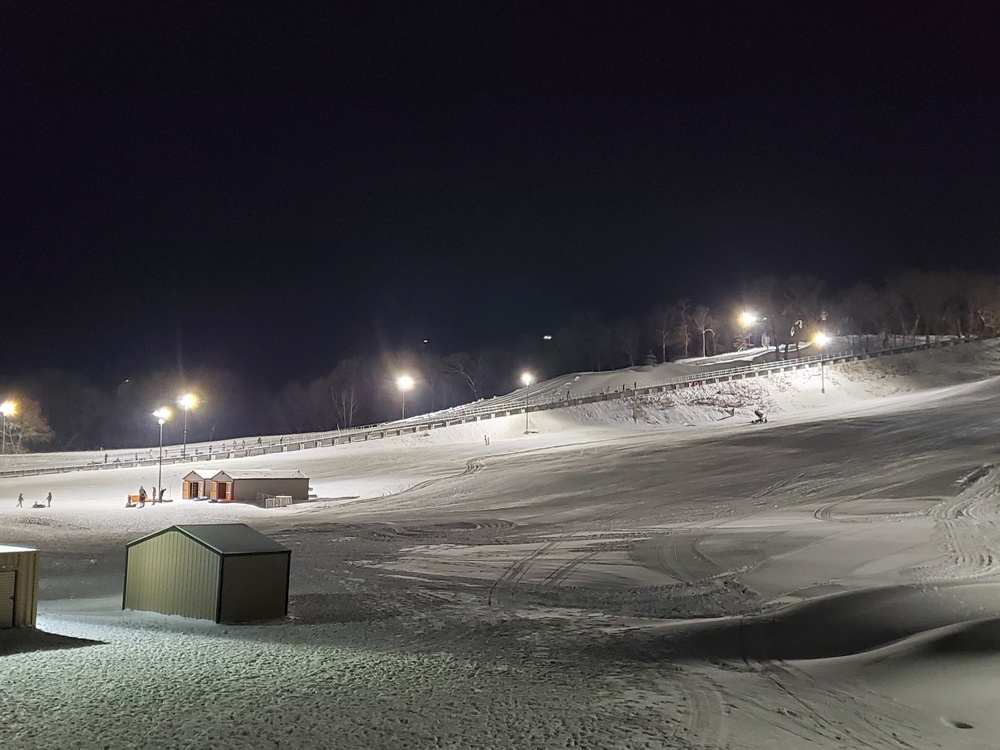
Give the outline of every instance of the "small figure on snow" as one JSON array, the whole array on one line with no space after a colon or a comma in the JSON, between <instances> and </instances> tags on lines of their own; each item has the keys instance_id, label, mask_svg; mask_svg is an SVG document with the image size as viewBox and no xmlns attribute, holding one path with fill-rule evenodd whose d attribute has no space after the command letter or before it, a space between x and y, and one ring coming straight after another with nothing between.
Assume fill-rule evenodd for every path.
<instances>
[{"instance_id":1,"label":"small figure on snow","mask_svg":"<svg viewBox=\"0 0 1000 750\"><path fill-rule=\"evenodd\" d=\"M751 423L754 424L766 423L767 421L766 417L762 409L759 408L754 410L754 413L757 418Z\"/></svg>"},{"instance_id":2,"label":"small figure on snow","mask_svg":"<svg viewBox=\"0 0 1000 750\"><path fill-rule=\"evenodd\" d=\"M52 494L50 491L47 496L46 501L47 507L51 507L52 498Z\"/></svg>"},{"instance_id":3,"label":"small figure on snow","mask_svg":"<svg viewBox=\"0 0 1000 750\"><path fill-rule=\"evenodd\" d=\"M23 501L24 501L23 497L23 493L19 493L19 494L17 502L17 507L23 507Z\"/></svg>"},{"instance_id":4,"label":"small figure on snow","mask_svg":"<svg viewBox=\"0 0 1000 750\"><path fill-rule=\"evenodd\" d=\"M145 506L147 494L144 486L140 486L139 495L139 507L141 508Z\"/></svg>"}]
</instances>

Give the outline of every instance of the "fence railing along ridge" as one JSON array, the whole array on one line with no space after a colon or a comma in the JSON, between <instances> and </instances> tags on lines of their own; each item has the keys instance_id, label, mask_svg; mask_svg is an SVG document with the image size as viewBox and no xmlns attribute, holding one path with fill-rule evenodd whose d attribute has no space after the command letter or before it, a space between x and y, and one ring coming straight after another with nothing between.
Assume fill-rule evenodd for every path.
<instances>
[{"instance_id":1,"label":"fence railing along ridge","mask_svg":"<svg viewBox=\"0 0 1000 750\"><path fill-rule=\"evenodd\" d=\"M757 377L766 373L839 362L856 361L986 340L997 337L980 336L948 339L861 351L845 351L742 365L686 376L678 376L624 390L599 389L572 394L567 398L532 399L529 389L527 403L522 391L516 391L481 404L477 402L403 420L337 430L282 436L277 440L241 447L224 448L207 454L192 454L164 457L161 463L169 465L184 463L190 464L292 451L396 436L486 419L573 406L630 395L642 395L654 392L728 380ZM0 479L81 471L154 466L160 462L156 457L113 463L92 463L0 470Z\"/></svg>"}]
</instances>

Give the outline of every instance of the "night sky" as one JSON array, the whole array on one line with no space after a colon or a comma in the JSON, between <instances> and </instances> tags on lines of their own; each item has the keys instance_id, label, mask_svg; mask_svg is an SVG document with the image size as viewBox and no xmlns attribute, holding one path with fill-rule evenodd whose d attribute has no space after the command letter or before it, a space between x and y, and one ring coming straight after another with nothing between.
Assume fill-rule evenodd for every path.
<instances>
[{"instance_id":1,"label":"night sky","mask_svg":"<svg viewBox=\"0 0 1000 750\"><path fill-rule=\"evenodd\" d=\"M429 344L442 353L544 334L580 310L638 316L681 295L712 304L736 294L742 281L769 274L813 273L836 285L877 279L900 267L998 270L1000 174L1000 13L992 3L478 2L220 4L204 0L149 9L146 3L5 3L0 14L0 138L0 241L3 263L2 375L51 366L116 378L136 369L222 365L274 383L319 372L355 351Z\"/></svg>"}]
</instances>

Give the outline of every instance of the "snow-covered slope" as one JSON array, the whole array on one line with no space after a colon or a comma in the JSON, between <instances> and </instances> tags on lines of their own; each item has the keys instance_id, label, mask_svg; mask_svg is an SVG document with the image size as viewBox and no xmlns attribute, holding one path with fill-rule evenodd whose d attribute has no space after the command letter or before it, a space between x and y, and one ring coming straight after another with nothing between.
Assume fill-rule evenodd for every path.
<instances>
[{"instance_id":1,"label":"snow-covered slope","mask_svg":"<svg viewBox=\"0 0 1000 750\"><path fill-rule=\"evenodd\" d=\"M814 370L529 415L528 434L523 415L380 441L223 462L220 467L300 469L311 478L316 501L274 510L186 501L126 510L124 495L155 480L156 467L0 480L0 543L38 546L43 554L39 633L0 632L4 748L409 747L986 748L1000 744L1000 719L993 708L1000 670L1000 587L997 583L1000 409L999 346L984 343L826 368L824 394ZM235 627L119 610L125 541L167 524L247 521L293 549L291 616L284 622ZM52 509L15 508L17 492L32 500L53 491ZM164 467L164 479L178 497L181 467ZM753 407L766 406L768 424L749 425Z\"/></svg>"}]
</instances>

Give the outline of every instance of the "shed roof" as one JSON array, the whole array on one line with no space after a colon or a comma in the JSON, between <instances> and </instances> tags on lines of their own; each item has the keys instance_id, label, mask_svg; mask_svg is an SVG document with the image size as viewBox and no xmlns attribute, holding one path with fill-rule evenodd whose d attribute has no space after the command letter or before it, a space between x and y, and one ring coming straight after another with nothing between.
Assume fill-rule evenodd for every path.
<instances>
[{"instance_id":1,"label":"shed roof","mask_svg":"<svg viewBox=\"0 0 1000 750\"><path fill-rule=\"evenodd\" d=\"M190 481L192 474L201 480L210 480L214 474L219 473L217 468L206 469L202 468L196 468L191 470L182 478L186 481Z\"/></svg>"},{"instance_id":2,"label":"shed roof","mask_svg":"<svg viewBox=\"0 0 1000 750\"><path fill-rule=\"evenodd\" d=\"M216 552L221 555L284 552L290 552L288 548L244 524L195 524L193 525L175 525L146 536L129 543L129 547L164 533L175 530Z\"/></svg>"},{"instance_id":3,"label":"shed roof","mask_svg":"<svg viewBox=\"0 0 1000 750\"><path fill-rule=\"evenodd\" d=\"M0 545L0 554L14 553L33 552L37 552L38 550L34 548L26 548L14 546Z\"/></svg>"},{"instance_id":4,"label":"shed roof","mask_svg":"<svg viewBox=\"0 0 1000 750\"><path fill-rule=\"evenodd\" d=\"M300 471L295 469L287 470L232 470L228 469L219 471L211 478L216 481L221 477L231 480L246 479L307 479L308 477Z\"/></svg>"}]
</instances>

